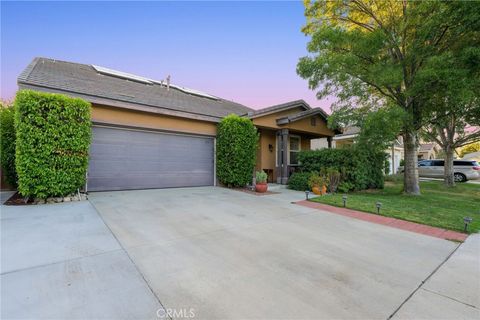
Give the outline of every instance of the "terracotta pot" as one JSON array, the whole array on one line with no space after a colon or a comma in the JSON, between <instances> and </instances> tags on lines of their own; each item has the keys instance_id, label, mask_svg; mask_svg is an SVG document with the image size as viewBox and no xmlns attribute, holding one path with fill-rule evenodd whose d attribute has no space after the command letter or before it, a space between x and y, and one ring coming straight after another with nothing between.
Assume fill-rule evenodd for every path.
<instances>
[{"instance_id":1,"label":"terracotta pot","mask_svg":"<svg viewBox=\"0 0 480 320\"><path fill-rule=\"evenodd\" d=\"M313 193L317 195L321 195L321 191L319 187L318 186L314 186L312 189Z\"/></svg>"},{"instance_id":2,"label":"terracotta pot","mask_svg":"<svg viewBox=\"0 0 480 320\"><path fill-rule=\"evenodd\" d=\"M327 187L324 185L323 185L321 190L321 194L324 195L327 193Z\"/></svg>"},{"instance_id":3,"label":"terracotta pot","mask_svg":"<svg viewBox=\"0 0 480 320\"><path fill-rule=\"evenodd\" d=\"M268 184L265 182L263 183L257 183L255 187L256 192L260 193L264 193L266 192L268 188Z\"/></svg>"}]
</instances>

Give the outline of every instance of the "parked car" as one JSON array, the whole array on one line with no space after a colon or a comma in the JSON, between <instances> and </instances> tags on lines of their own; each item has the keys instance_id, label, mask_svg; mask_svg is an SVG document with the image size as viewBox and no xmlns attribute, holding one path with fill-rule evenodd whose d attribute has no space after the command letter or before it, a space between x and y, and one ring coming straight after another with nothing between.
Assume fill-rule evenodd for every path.
<instances>
[{"instance_id":1,"label":"parked car","mask_svg":"<svg viewBox=\"0 0 480 320\"><path fill-rule=\"evenodd\" d=\"M454 160L454 178L456 182L464 182L468 180L473 180L480 179L480 165L477 161L473 160ZM444 159L433 159L431 160L422 160L418 162L418 172L420 177L440 178L444 177ZM404 166L398 168L398 173L404 173Z\"/></svg>"},{"instance_id":2,"label":"parked car","mask_svg":"<svg viewBox=\"0 0 480 320\"><path fill-rule=\"evenodd\" d=\"M471 160L454 160L453 165L454 174L454 178L456 182L464 182L470 180L480 179L480 165L477 161ZM444 178L444 160L440 159L435 159L431 160L423 160L418 163L418 168L419 176L423 177L440 178Z\"/></svg>"}]
</instances>

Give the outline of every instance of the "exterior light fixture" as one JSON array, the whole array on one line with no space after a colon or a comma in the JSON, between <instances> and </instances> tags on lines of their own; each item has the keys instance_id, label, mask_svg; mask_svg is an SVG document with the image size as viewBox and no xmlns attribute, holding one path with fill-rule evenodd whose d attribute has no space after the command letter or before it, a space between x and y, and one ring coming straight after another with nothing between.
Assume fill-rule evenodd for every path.
<instances>
[{"instance_id":1,"label":"exterior light fixture","mask_svg":"<svg viewBox=\"0 0 480 320\"><path fill-rule=\"evenodd\" d=\"M306 200L309 200L309 195L310 191L306 190L305 192L306 198Z\"/></svg>"},{"instance_id":2,"label":"exterior light fixture","mask_svg":"<svg viewBox=\"0 0 480 320\"><path fill-rule=\"evenodd\" d=\"M270 144L268 146L269 151L272 152L273 152L273 146L274 145Z\"/></svg>"},{"instance_id":3,"label":"exterior light fixture","mask_svg":"<svg viewBox=\"0 0 480 320\"><path fill-rule=\"evenodd\" d=\"M376 202L377 214L381 213L380 212L381 206L382 208L382 203L380 202Z\"/></svg>"},{"instance_id":4,"label":"exterior light fixture","mask_svg":"<svg viewBox=\"0 0 480 320\"><path fill-rule=\"evenodd\" d=\"M343 207L346 207L347 197L348 196L344 194L342 197L343 203Z\"/></svg>"},{"instance_id":5,"label":"exterior light fixture","mask_svg":"<svg viewBox=\"0 0 480 320\"><path fill-rule=\"evenodd\" d=\"M464 228L464 232L467 232L468 225L472 222L473 218L469 217L464 217L463 222L464 220L465 225Z\"/></svg>"}]
</instances>

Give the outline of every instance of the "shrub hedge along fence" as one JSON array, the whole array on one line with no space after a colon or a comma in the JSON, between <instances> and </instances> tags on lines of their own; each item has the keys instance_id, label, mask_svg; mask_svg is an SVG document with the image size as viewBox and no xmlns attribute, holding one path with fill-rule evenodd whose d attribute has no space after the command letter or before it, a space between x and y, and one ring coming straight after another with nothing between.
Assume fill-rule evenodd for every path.
<instances>
[{"instance_id":1,"label":"shrub hedge along fence","mask_svg":"<svg viewBox=\"0 0 480 320\"><path fill-rule=\"evenodd\" d=\"M353 146L349 148L339 149L327 149L303 151L300 152L298 158L301 165L301 172L293 174L289 180L289 188L305 191L305 183L308 179L308 174L315 172L319 172L323 169L333 168L337 170L341 173L341 182L339 186L339 191L357 190L361 190L369 188L383 188L384 184L384 176L383 172L386 154L382 152L371 151L361 146Z\"/></svg>"},{"instance_id":2,"label":"shrub hedge along fence","mask_svg":"<svg viewBox=\"0 0 480 320\"><path fill-rule=\"evenodd\" d=\"M86 174L88 163L88 152L91 140L91 107L89 103L81 99L71 98L63 95L44 93L28 90L22 90L17 93L15 104L16 147L16 166L18 177L18 191L24 196L40 198L45 198L51 196L65 196L74 192L85 184Z\"/></svg>"},{"instance_id":3,"label":"shrub hedge along fence","mask_svg":"<svg viewBox=\"0 0 480 320\"><path fill-rule=\"evenodd\" d=\"M16 138L14 122L14 110L13 106L3 105L2 103L0 110L0 159L2 170L2 174L5 180L10 186L15 187L17 186L17 176L15 166L15 146Z\"/></svg>"},{"instance_id":4,"label":"shrub hedge along fence","mask_svg":"<svg viewBox=\"0 0 480 320\"><path fill-rule=\"evenodd\" d=\"M217 135L217 144L216 148L217 158L217 177L221 183L229 187L242 187L248 184L252 179L253 170L255 165L258 140L258 134L257 130L250 119L245 118L235 115L229 115L221 120L218 126Z\"/></svg>"}]
</instances>

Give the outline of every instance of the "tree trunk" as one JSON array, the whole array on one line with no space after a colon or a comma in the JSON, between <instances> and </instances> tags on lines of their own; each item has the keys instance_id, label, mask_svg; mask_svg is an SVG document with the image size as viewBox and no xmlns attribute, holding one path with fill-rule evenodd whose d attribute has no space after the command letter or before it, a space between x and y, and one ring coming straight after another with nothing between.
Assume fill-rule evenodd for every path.
<instances>
[{"instance_id":1,"label":"tree trunk","mask_svg":"<svg viewBox=\"0 0 480 320\"><path fill-rule=\"evenodd\" d=\"M417 164L418 160L417 155L417 146L416 135L412 132L403 134L404 142L404 156L405 160L404 177L404 193L411 195L419 195L420 193L419 181L418 177Z\"/></svg>"},{"instance_id":2,"label":"tree trunk","mask_svg":"<svg viewBox=\"0 0 480 320\"><path fill-rule=\"evenodd\" d=\"M443 149L445 155L444 164L444 182L446 186L451 187L455 186L454 175L453 165L454 153L454 149L449 146L448 146L444 148Z\"/></svg>"}]
</instances>

